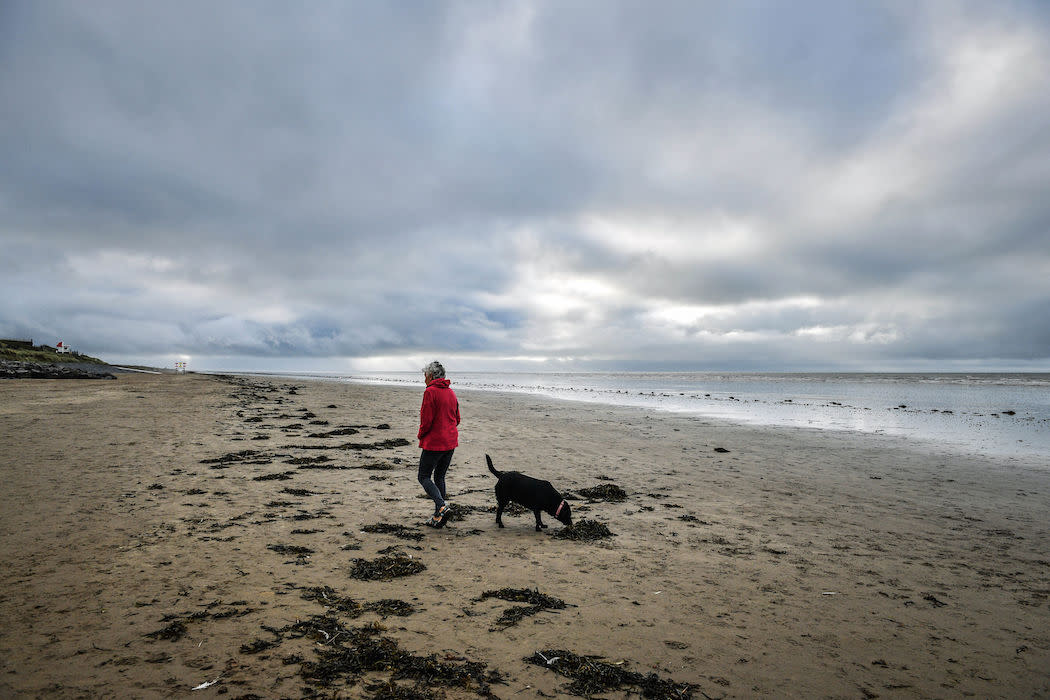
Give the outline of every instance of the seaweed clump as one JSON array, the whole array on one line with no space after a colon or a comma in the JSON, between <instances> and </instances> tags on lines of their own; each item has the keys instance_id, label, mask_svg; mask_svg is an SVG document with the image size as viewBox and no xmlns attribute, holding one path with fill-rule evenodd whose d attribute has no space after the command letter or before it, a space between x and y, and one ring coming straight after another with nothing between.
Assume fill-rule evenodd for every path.
<instances>
[{"instance_id":1,"label":"seaweed clump","mask_svg":"<svg viewBox=\"0 0 1050 700\"><path fill-rule=\"evenodd\" d=\"M338 594L335 590L328 586L308 587L301 597L305 600L314 601L334 610L356 617L362 613L364 607L352 598Z\"/></svg>"},{"instance_id":2,"label":"seaweed clump","mask_svg":"<svg viewBox=\"0 0 1050 700\"><path fill-rule=\"evenodd\" d=\"M360 431L351 427L346 427L324 432L311 433L307 436L311 438L325 438L339 436L345 436L358 434Z\"/></svg>"},{"instance_id":3,"label":"seaweed clump","mask_svg":"<svg viewBox=\"0 0 1050 700\"><path fill-rule=\"evenodd\" d=\"M290 470L289 472L281 472L268 474L259 476L252 479L254 481L288 480L296 473Z\"/></svg>"},{"instance_id":4,"label":"seaweed clump","mask_svg":"<svg viewBox=\"0 0 1050 700\"><path fill-rule=\"evenodd\" d=\"M287 493L291 495L300 497L305 496L316 495L316 493L308 490L309 489L302 489L286 487L280 491L283 493Z\"/></svg>"},{"instance_id":5,"label":"seaweed clump","mask_svg":"<svg viewBox=\"0 0 1050 700\"><path fill-rule=\"evenodd\" d=\"M490 684L506 682L498 671L488 670L485 663L471 661L455 662L439 660L436 655L421 656L412 654L401 648L396 640L380 635L381 627L374 625L348 629L339 625L340 630L319 630L331 639L317 650L317 661L305 661L301 667L302 678L311 685L326 688L341 680L358 680L367 672L390 672L389 680L369 687L375 697L394 698L434 698L429 689L438 686L461 689L485 697L491 697ZM415 681L413 686L398 685L395 681ZM327 628L333 620L321 618ZM307 621L304 627L310 627L314 621Z\"/></svg>"},{"instance_id":6,"label":"seaweed clump","mask_svg":"<svg viewBox=\"0 0 1050 700\"><path fill-rule=\"evenodd\" d=\"M299 566L308 565L309 555L313 554L314 550L303 546L280 544L275 545L268 545L266 549L285 555L293 555L297 558L292 563Z\"/></svg>"},{"instance_id":7,"label":"seaweed clump","mask_svg":"<svg viewBox=\"0 0 1050 700\"><path fill-rule=\"evenodd\" d=\"M364 609L375 613L381 617L385 618L389 616L393 616L404 617L415 613L416 609L413 605L405 601L398 599L383 599L364 604Z\"/></svg>"},{"instance_id":8,"label":"seaweed clump","mask_svg":"<svg viewBox=\"0 0 1050 700\"><path fill-rule=\"evenodd\" d=\"M513 626L525 618L546 610L560 610L566 608L567 604L560 599L541 593L537 590L531 589L522 589L502 588L504 589L486 591L476 600L480 601L489 598L496 598L512 602L528 603L528 605L518 606L507 608L497 620L496 624L504 628Z\"/></svg>"},{"instance_id":9,"label":"seaweed clump","mask_svg":"<svg viewBox=\"0 0 1050 700\"><path fill-rule=\"evenodd\" d=\"M162 628L146 634L145 636L157 639L162 639L172 641L176 641L182 637L187 632L187 628L185 624L182 620L175 620L168 625Z\"/></svg>"},{"instance_id":10,"label":"seaweed clump","mask_svg":"<svg viewBox=\"0 0 1050 700\"><path fill-rule=\"evenodd\" d=\"M591 500L597 500L617 502L624 501L627 497L626 492L620 487L614 484L603 484L592 488L578 489L577 494Z\"/></svg>"},{"instance_id":11,"label":"seaweed clump","mask_svg":"<svg viewBox=\"0 0 1050 700\"><path fill-rule=\"evenodd\" d=\"M552 537L559 539L565 539L577 541L593 541L614 536L607 526L597 521L584 519L577 522L554 533Z\"/></svg>"},{"instance_id":12,"label":"seaweed clump","mask_svg":"<svg viewBox=\"0 0 1050 700\"><path fill-rule=\"evenodd\" d=\"M389 580L419 573L425 570L426 566L420 561L403 554L388 556L383 556L373 560L361 559L355 559L349 574L352 578L363 580Z\"/></svg>"},{"instance_id":13,"label":"seaweed clump","mask_svg":"<svg viewBox=\"0 0 1050 700\"><path fill-rule=\"evenodd\" d=\"M254 654L278 646L279 641L267 640L261 640L257 639L249 643L241 645L240 652L246 654Z\"/></svg>"},{"instance_id":14,"label":"seaweed clump","mask_svg":"<svg viewBox=\"0 0 1050 700\"><path fill-rule=\"evenodd\" d=\"M540 606L550 609L563 609L567 607L566 603L560 599L540 592L536 589L522 589L504 588L502 589L485 591L479 596L478 601L490 598L496 598L511 602L522 602Z\"/></svg>"},{"instance_id":15,"label":"seaweed clump","mask_svg":"<svg viewBox=\"0 0 1050 700\"><path fill-rule=\"evenodd\" d=\"M200 612L165 615L161 621L170 623L164 627L144 635L147 637L160 640L176 641L182 638L188 631L187 623L196 622L209 617L209 613L201 611Z\"/></svg>"},{"instance_id":16,"label":"seaweed clump","mask_svg":"<svg viewBox=\"0 0 1050 700\"><path fill-rule=\"evenodd\" d=\"M390 534L405 540L418 541L423 539L424 535L420 532L402 525L379 522L371 525L367 525L361 528L365 532L371 533Z\"/></svg>"},{"instance_id":17,"label":"seaweed clump","mask_svg":"<svg viewBox=\"0 0 1050 700\"><path fill-rule=\"evenodd\" d=\"M297 466L317 464L333 461L334 460L330 457L322 455L317 457L304 457L292 458L288 460L285 460L285 463Z\"/></svg>"},{"instance_id":18,"label":"seaweed clump","mask_svg":"<svg viewBox=\"0 0 1050 700\"><path fill-rule=\"evenodd\" d=\"M326 586L309 587L302 595L303 599L317 602L329 608L354 618L359 617L366 612L373 612L384 618L390 616L407 616L413 614L416 610L414 606L405 601L397 599L382 599L374 602L362 604L347 596L343 596L330 587Z\"/></svg>"},{"instance_id":19,"label":"seaweed clump","mask_svg":"<svg viewBox=\"0 0 1050 700\"><path fill-rule=\"evenodd\" d=\"M697 686L687 683L678 683L661 677L654 673L645 674L628 670L622 666L608 663L595 656L580 656L570 651L551 649L537 652L525 658L525 662L548 668L563 676L571 679L571 683L564 687L565 691L575 695L586 697L617 690L634 690L644 697L658 700L691 698Z\"/></svg>"},{"instance_id":20,"label":"seaweed clump","mask_svg":"<svg viewBox=\"0 0 1050 700\"><path fill-rule=\"evenodd\" d=\"M268 545L267 548L280 554L293 554L299 556L313 554L315 551L307 547L302 546L279 544L274 545Z\"/></svg>"},{"instance_id":21,"label":"seaweed clump","mask_svg":"<svg viewBox=\"0 0 1050 700\"><path fill-rule=\"evenodd\" d=\"M386 449L398 447L408 446L412 444L407 440L403 438L396 438L370 443L358 443L350 442L339 445L339 449L354 450L369 450Z\"/></svg>"},{"instance_id":22,"label":"seaweed clump","mask_svg":"<svg viewBox=\"0 0 1050 700\"><path fill-rule=\"evenodd\" d=\"M200 460L200 464L214 464L213 469L222 469L234 463L240 463L253 465L266 464L272 463L272 459L267 455L258 451L248 449L229 453L217 458Z\"/></svg>"}]
</instances>

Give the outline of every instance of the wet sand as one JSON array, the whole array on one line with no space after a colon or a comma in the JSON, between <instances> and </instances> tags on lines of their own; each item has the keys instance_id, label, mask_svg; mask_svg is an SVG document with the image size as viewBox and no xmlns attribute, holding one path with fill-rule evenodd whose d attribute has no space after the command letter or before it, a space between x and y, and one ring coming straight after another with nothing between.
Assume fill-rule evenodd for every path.
<instances>
[{"instance_id":1,"label":"wet sand","mask_svg":"<svg viewBox=\"0 0 1050 700\"><path fill-rule=\"evenodd\" d=\"M421 389L202 375L120 375L116 381L8 380L0 383L0 697L372 697L391 672L369 672L364 677L334 676L328 686L318 684L311 663L346 640L326 639L318 621L328 602L351 598L364 607L327 605L331 619L349 629L379 622L373 630L411 656L462 667L469 660L500 676L487 690L500 698L567 696L568 677L525 661L537 651L597 655L621 667L692 686L693 697L1050 697L1050 470L1021 460L955 456L893 438L730 425L693 417L494 393L459 391L464 423L448 481L450 500L466 512L442 531L420 526L431 508L415 478L415 435ZM553 537L562 526L546 515L550 529L536 533L531 513L505 516L501 531L494 523L493 478L485 468L485 452L499 467L551 480L562 492L615 484L626 492L625 501L572 500L575 517L603 523L615 534L600 541L573 541ZM484 595L487 590L533 589L566 602L565 609L535 611L510 626L499 621L516 604ZM360 580L350 575L358 561L422 562L425 571L390 580ZM476 681L429 689L446 697L477 697L487 685ZM408 616L368 606L384 599L409 603Z\"/></svg>"}]
</instances>

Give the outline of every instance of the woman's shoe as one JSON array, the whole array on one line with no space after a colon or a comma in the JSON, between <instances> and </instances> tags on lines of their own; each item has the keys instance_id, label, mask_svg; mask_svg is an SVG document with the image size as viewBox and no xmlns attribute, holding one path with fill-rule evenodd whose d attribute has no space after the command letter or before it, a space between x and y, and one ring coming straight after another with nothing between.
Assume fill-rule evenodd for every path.
<instances>
[{"instance_id":1,"label":"woman's shoe","mask_svg":"<svg viewBox=\"0 0 1050 700\"><path fill-rule=\"evenodd\" d=\"M442 506L434 517L437 522L438 523L434 526L439 528L445 525L452 513L450 506L446 504Z\"/></svg>"}]
</instances>

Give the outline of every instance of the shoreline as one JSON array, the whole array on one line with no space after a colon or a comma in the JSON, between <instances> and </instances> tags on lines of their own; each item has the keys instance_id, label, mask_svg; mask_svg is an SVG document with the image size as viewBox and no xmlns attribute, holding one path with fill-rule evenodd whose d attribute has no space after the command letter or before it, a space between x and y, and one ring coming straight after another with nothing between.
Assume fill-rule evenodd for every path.
<instances>
[{"instance_id":1,"label":"shoreline","mask_svg":"<svg viewBox=\"0 0 1050 700\"><path fill-rule=\"evenodd\" d=\"M600 398L589 398L583 390L580 396L558 396L538 390L483 388L453 382L453 388L459 393L504 394L510 397L530 397L539 401L564 402L602 408L649 413L655 416L666 416L708 421L712 424L753 428L757 430L798 430L800 435L843 434L847 439L872 440L889 449L902 448L950 458L976 457L1021 464L1036 469L1047 469L1050 452L1045 454L1030 443L1020 448L1016 444L995 446L971 444L960 444L948 436L914 435L882 428L865 430L850 426L802 424L800 420L775 422L709 412L699 409L686 410L655 405L641 405L609 402ZM413 385L410 381L397 382L348 376L327 376L304 374L246 372L242 373L203 373L212 376L230 376L251 377L274 380L346 383L395 388L412 389ZM915 373L924 376L930 373Z\"/></svg>"},{"instance_id":2,"label":"shoreline","mask_svg":"<svg viewBox=\"0 0 1050 700\"><path fill-rule=\"evenodd\" d=\"M460 389L464 424L449 479L450 501L472 510L442 531L418 527L430 509L415 478L415 425L421 388L190 373L182 375L121 374L115 382L18 381L0 384L3 525L0 690L7 694L167 696L222 677L199 695L299 696L304 684L300 665L283 663L296 654L309 661L321 644L286 633L278 645L252 654L240 648L325 609L302 593L320 585L364 603L390 598L406 602L415 612L405 617L365 613L345 624L382 623L388 636L413 654L479 661L507 678L490 689L497 697L563 695L568 679L522 659L551 648L598 656L696 688L695 697L836 697L863 694L921 697L971 693L984 698L1050 695L1050 611L1048 607L1050 476L1021 462L914 449L901 439L726 424L710 419L515 394ZM616 536L593 543L555 539L560 524L536 534L530 514L506 517L503 531L492 522L493 480L483 466L486 452L500 469L519 469L569 492L614 483L628 494L624 502L572 500L575 517L603 522ZM501 588L530 588L561 599L570 606L525 617L510 627L496 623L510 603L478 597ZM424 563L426 572L390 581L358 581L349 575L355 559L374 560L390 548ZM175 641L151 638L170 615L185 617L187 632ZM361 529L382 522L423 535L419 541ZM353 425L357 435L310 438L308 434ZM339 680L352 697L369 697L365 682ZM269 549L279 544L313 549L305 559ZM206 463L248 449L264 459ZM286 461L322 456L332 461L294 465ZM451 687L448 697L477 697L475 692ZM400 437L409 445L373 447Z\"/></svg>"}]
</instances>

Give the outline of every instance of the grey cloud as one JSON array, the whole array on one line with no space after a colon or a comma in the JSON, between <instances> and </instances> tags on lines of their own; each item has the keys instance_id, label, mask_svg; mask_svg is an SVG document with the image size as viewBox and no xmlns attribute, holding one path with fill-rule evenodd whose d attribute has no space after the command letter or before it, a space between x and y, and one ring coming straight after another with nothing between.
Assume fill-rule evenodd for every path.
<instances>
[{"instance_id":1,"label":"grey cloud","mask_svg":"<svg viewBox=\"0 0 1050 700\"><path fill-rule=\"evenodd\" d=\"M1047 322L1031 316L1050 295L1044 283L1050 210L1042 193L1050 173L1049 98L1034 94L990 110L962 141L937 145L939 134L909 134L909 109L928 98L944 45L987 29L1028 33L1045 52L1050 30L1044 5L1039 2L847 5L838 2L646 3L606 3L285 4L2 3L0 18L0 242L4 247L0 334L75 332L103 352L164 351L277 358L394 355L440 348L476 355L513 355L556 336L548 322L574 329L550 350L628 364L641 355L679 363L834 363L846 355L870 360L938 357L1047 358ZM745 255L677 256L659 250L626 252L581 230L595 213L641 221L655 214L686 222L719 213L762 224L760 246ZM879 147L903 149L930 173L918 185L843 223L812 225L807 208L821 201L820 175ZM537 277L601 280L621 296L538 313L524 270ZM646 326L647 313L660 304L721 305L738 309L717 320L700 320L683 339ZM896 328L898 340L859 348L792 335L802 327ZM740 305L800 296L820 298L821 307L746 309ZM907 301L940 314L919 327ZM732 330L764 334L752 342L719 339Z\"/></svg>"}]
</instances>

